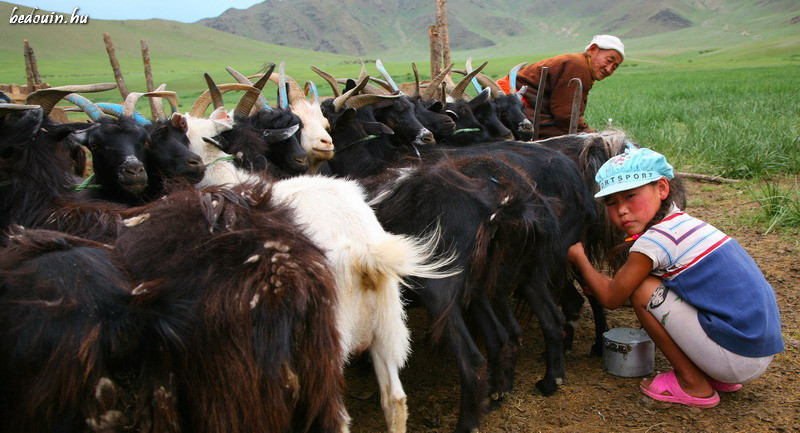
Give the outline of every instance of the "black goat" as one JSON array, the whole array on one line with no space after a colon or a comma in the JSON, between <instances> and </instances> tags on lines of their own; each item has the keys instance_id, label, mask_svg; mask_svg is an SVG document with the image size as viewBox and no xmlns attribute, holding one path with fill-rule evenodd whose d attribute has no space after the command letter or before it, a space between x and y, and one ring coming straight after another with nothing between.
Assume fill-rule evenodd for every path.
<instances>
[{"instance_id":1,"label":"black goat","mask_svg":"<svg viewBox=\"0 0 800 433\"><path fill-rule=\"evenodd\" d=\"M0 395L0 431L10 433L55 431L64 432L149 431L163 433L180 431L172 376L173 366L170 354L183 345L178 336L185 333L182 302L154 289L132 288L125 274L114 263L109 246L51 231L23 229L16 225L10 231L7 245L0 250L0 347L4 355L0 361L2 388Z\"/></svg>"},{"instance_id":2,"label":"black goat","mask_svg":"<svg viewBox=\"0 0 800 433\"><path fill-rule=\"evenodd\" d=\"M343 375L340 364L341 350L334 311L336 292L324 253L303 236L287 207L273 207L267 185L249 185L254 187L235 190L220 188L178 191L141 209L140 217L130 219L114 245L115 254L137 283L172 293L191 304L189 327L185 350L180 353L176 377L183 431L247 433L252 432L341 432L345 425L342 397Z\"/></svg>"}]
</instances>

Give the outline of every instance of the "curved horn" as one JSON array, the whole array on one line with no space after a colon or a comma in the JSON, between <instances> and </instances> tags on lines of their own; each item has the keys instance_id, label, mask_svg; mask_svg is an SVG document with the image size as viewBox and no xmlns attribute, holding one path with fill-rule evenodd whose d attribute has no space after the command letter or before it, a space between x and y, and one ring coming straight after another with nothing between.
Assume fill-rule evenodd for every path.
<instances>
[{"instance_id":1,"label":"curved horn","mask_svg":"<svg viewBox=\"0 0 800 433\"><path fill-rule=\"evenodd\" d=\"M420 94L420 83L419 74L415 63L412 62L412 69L414 74L415 84L415 91L414 95L416 96Z\"/></svg>"},{"instance_id":2,"label":"curved horn","mask_svg":"<svg viewBox=\"0 0 800 433\"><path fill-rule=\"evenodd\" d=\"M423 94L421 96L422 99L432 99L435 95L441 82L443 81L445 77L452 69L454 65L451 63L448 67L439 73L436 77L431 80Z\"/></svg>"},{"instance_id":3,"label":"curved horn","mask_svg":"<svg viewBox=\"0 0 800 433\"><path fill-rule=\"evenodd\" d=\"M196 117L202 117L212 101L210 89L208 89L201 94L190 109L189 115ZM215 91L220 93L220 96L225 93L232 91L244 91L257 90L254 86L236 83L227 83L218 86L214 86Z\"/></svg>"},{"instance_id":4,"label":"curved horn","mask_svg":"<svg viewBox=\"0 0 800 433\"><path fill-rule=\"evenodd\" d=\"M320 102L318 90L316 84L311 81L307 81L305 84L304 88L304 92L307 98L309 95L310 92L312 96L314 101L318 103Z\"/></svg>"},{"instance_id":5,"label":"curved horn","mask_svg":"<svg viewBox=\"0 0 800 433\"><path fill-rule=\"evenodd\" d=\"M249 78L240 73L231 67L229 65L226 69L236 80L238 83L251 85L252 83ZM263 110L268 111L272 109L266 98L260 93L258 96L257 100L259 107ZM271 63L267 65L267 70L264 75L263 73L260 78L262 78L266 75L271 75L275 67L275 63ZM263 89L263 86L259 88Z\"/></svg>"},{"instance_id":6,"label":"curved horn","mask_svg":"<svg viewBox=\"0 0 800 433\"><path fill-rule=\"evenodd\" d=\"M122 116L127 117L133 117L135 109L135 105L138 101L145 93L139 92L130 92L126 98L124 104L123 109Z\"/></svg>"},{"instance_id":7,"label":"curved horn","mask_svg":"<svg viewBox=\"0 0 800 433\"><path fill-rule=\"evenodd\" d=\"M95 122L99 121L104 115L100 108L86 98L82 96L75 93L72 93L65 96L64 98L77 106L86 113L89 118Z\"/></svg>"},{"instance_id":8,"label":"curved horn","mask_svg":"<svg viewBox=\"0 0 800 433\"><path fill-rule=\"evenodd\" d=\"M476 90L477 94L482 92L482 88L478 81L474 76L471 81ZM471 73L473 71L472 62L472 57L469 57L466 62L466 70L467 74Z\"/></svg>"},{"instance_id":9,"label":"curved horn","mask_svg":"<svg viewBox=\"0 0 800 433\"><path fill-rule=\"evenodd\" d=\"M279 68L279 75L277 83L278 85L278 105L282 108L288 108L289 104L286 86L285 61L281 61Z\"/></svg>"},{"instance_id":10,"label":"curved horn","mask_svg":"<svg viewBox=\"0 0 800 433\"><path fill-rule=\"evenodd\" d=\"M324 71L312 65L310 68L328 82L332 89L334 97L338 97L342 95L342 93L335 78L331 75Z\"/></svg>"},{"instance_id":11,"label":"curved horn","mask_svg":"<svg viewBox=\"0 0 800 433\"><path fill-rule=\"evenodd\" d=\"M363 94L361 95L356 95L350 98L347 105L352 108L356 109L376 102L380 100L396 99L404 95L399 94L386 95L374 94Z\"/></svg>"},{"instance_id":12,"label":"curved horn","mask_svg":"<svg viewBox=\"0 0 800 433\"><path fill-rule=\"evenodd\" d=\"M528 63L526 61L515 66L510 70L509 75L509 94L516 93L516 79L518 71Z\"/></svg>"},{"instance_id":13,"label":"curved horn","mask_svg":"<svg viewBox=\"0 0 800 433\"><path fill-rule=\"evenodd\" d=\"M245 119L249 116L252 109L256 102L260 100L263 88L272 75L275 65L270 63L267 70L252 87L256 89L255 91L247 90L245 94L240 99L234 111L234 119L239 120ZM271 107L266 103L266 99L264 99L264 104L266 104L266 111L271 111ZM249 85L249 79L244 79L248 82L241 84ZM261 108L264 108L263 103Z\"/></svg>"},{"instance_id":14,"label":"curved horn","mask_svg":"<svg viewBox=\"0 0 800 433\"><path fill-rule=\"evenodd\" d=\"M176 92L172 91L167 91L163 90L166 86L164 83L155 90L156 91L146 93L142 96L155 99L158 103L157 105L161 110L162 114L158 119L166 119L167 117L163 110L160 99L162 98L166 98L170 105L172 114L178 112L178 103L177 96Z\"/></svg>"},{"instance_id":15,"label":"curved horn","mask_svg":"<svg viewBox=\"0 0 800 433\"><path fill-rule=\"evenodd\" d=\"M473 77L479 73L489 62L485 62L475 70L467 74L456 86L450 94L453 99L460 99L463 95L463 93L467 86L471 81Z\"/></svg>"},{"instance_id":16,"label":"curved horn","mask_svg":"<svg viewBox=\"0 0 800 433\"><path fill-rule=\"evenodd\" d=\"M478 81L483 87L487 87L491 89L491 94L495 97L500 95L504 95L505 93L496 82L486 75L481 73L476 74L474 79ZM455 69L452 71L463 75L467 75L468 71L459 69Z\"/></svg>"},{"instance_id":17,"label":"curved horn","mask_svg":"<svg viewBox=\"0 0 800 433\"><path fill-rule=\"evenodd\" d=\"M55 87L38 90L28 95L25 101L25 105L39 105L43 110L43 116L48 116L57 103L66 96L72 93L90 93L106 91L116 88L116 83L99 83L87 85L72 85Z\"/></svg>"},{"instance_id":18,"label":"curved horn","mask_svg":"<svg viewBox=\"0 0 800 433\"><path fill-rule=\"evenodd\" d=\"M370 80L378 84L384 89L390 93L392 93L396 91L398 91L398 89L396 89L392 88L391 84L384 80L379 79L375 77L370 76Z\"/></svg>"},{"instance_id":19,"label":"curved horn","mask_svg":"<svg viewBox=\"0 0 800 433\"><path fill-rule=\"evenodd\" d=\"M151 115L154 121L166 119L166 114L163 108L161 98L156 96L151 97L152 102L151 107L152 110ZM153 91L155 92L160 92L166 90L166 84L162 84ZM173 112L177 111L173 108Z\"/></svg>"},{"instance_id":20,"label":"curved horn","mask_svg":"<svg viewBox=\"0 0 800 433\"><path fill-rule=\"evenodd\" d=\"M213 105L215 109L219 108L224 106L222 95L219 89L213 80L208 73L204 73L204 77L206 81Z\"/></svg>"},{"instance_id":21,"label":"curved horn","mask_svg":"<svg viewBox=\"0 0 800 433\"><path fill-rule=\"evenodd\" d=\"M399 91L399 88L391 76L387 71L383 65L381 60L377 58L376 63L376 67L389 85L393 90L391 91Z\"/></svg>"},{"instance_id":22,"label":"curved horn","mask_svg":"<svg viewBox=\"0 0 800 433\"><path fill-rule=\"evenodd\" d=\"M28 105L22 104L4 103L0 103L0 116L8 114L12 112L24 111L38 108L42 108L38 105Z\"/></svg>"},{"instance_id":23,"label":"curved horn","mask_svg":"<svg viewBox=\"0 0 800 433\"><path fill-rule=\"evenodd\" d=\"M111 103L99 102L95 104L104 114L117 118L121 118L124 108L123 104ZM145 125L152 124L152 122L144 117L142 114L134 110L132 116L134 120L137 125Z\"/></svg>"},{"instance_id":24,"label":"curved horn","mask_svg":"<svg viewBox=\"0 0 800 433\"><path fill-rule=\"evenodd\" d=\"M570 122L568 132L570 134L575 134L577 131L578 122L580 114L580 108L582 104L582 100L583 86L582 82L579 78L575 77L568 82L567 87L571 87L572 83L575 82L576 86L575 91L573 95L573 100L571 110Z\"/></svg>"},{"instance_id":25,"label":"curved horn","mask_svg":"<svg viewBox=\"0 0 800 433\"><path fill-rule=\"evenodd\" d=\"M335 111L340 111L343 106L348 102L348 100L358 93L362 91L367 84L368 79L369 81L369 76L365 76L357 82L355 87L351 89L343 94L335 98L333 103Z\"/></svg>"}]
</instances>

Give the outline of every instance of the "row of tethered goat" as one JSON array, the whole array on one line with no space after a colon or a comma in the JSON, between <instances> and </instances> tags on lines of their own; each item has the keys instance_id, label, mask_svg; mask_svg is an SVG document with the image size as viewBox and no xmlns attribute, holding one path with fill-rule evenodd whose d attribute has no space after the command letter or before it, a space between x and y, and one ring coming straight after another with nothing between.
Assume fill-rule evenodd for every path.
<instances>
[{"instance_id":1,"label":"row of tethered goat","mask_svg":"<svg viewBox=\"0 0 800 433\"><path fill-rule=\"evenodd\" d=\"M462 389L456 432L476 432L486 411L511 392L522 329L512 305L520 301L538 320L545 342L546 373L535 388L549 396L565 377L563 353L570 346L571 327L583 301L571 282L564 258L567 246L582 239L595 255L617 235L597 223L592 176L601 162L624 148L627 138L619 132L573 135L534 143L517 95L506 95L468 63L463 80L450 90L441 85L446 72L403 93L378 61L383 80L368 76L363 64L358 78L338 79L312 66L332 87L334 98L313 98L281 69L247 77L228 67L236 82L217 85L206 73L207 88L187 114L178 114L174 92L132 93L123 105L92 103L80 94L108 90L114 85L68 86L36 91L24 105L0 104L0 342L4 355L0 361L0 432L346 432L350 423L343 397L345 364L357 353L370 353L389 433L406 432L408 412L399 373L411 351L405 309L420 306L428 312L431 340L450 349L458 369ZM94 122L58 124L46 116L62 98L85 110ZM156 112L151 122L134 109L141 97L166 98L174 113ZM277 107L272 107L261 92L269 79L278 85ZM223 93L244 92L231 115L223 106ZM91 152L94 176L83 179L83 146ZM596 308L596 336L605 331L602 309ZM480 83L475 98L465 95L469 83Z\"/></svg>"}]
</instances>

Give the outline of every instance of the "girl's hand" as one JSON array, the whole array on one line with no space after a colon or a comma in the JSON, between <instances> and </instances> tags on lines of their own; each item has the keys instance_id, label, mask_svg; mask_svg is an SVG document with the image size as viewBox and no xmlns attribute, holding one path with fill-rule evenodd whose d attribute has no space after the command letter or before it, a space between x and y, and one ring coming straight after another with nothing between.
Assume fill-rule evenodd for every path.
<instances>
[{"instance_id":1,"label":"girl's hand","mask_svg":"<svg viewBox=\"0 0 800 433\"><path fill-rule=\"evenodd\" d=\"M567 260L572 264L576 264L580 260L586 258L585 250L583 244L580 242L578 242L569 247L567 254Z\"/></svg>"}]
</instances>

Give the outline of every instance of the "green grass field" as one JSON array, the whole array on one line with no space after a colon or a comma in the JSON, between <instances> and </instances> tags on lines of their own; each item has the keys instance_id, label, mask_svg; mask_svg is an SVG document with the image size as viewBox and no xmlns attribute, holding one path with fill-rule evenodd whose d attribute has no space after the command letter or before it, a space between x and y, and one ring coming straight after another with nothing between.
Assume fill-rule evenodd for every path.
<instances>
[{"instance_id":1,"label":"green grass field","mask_svg":"<svg viewBox=\"0 0 800 433\"><path fill-rule=\"evenodd\" d=\"M630 40L629 57L613 77L594 85L585 117L590 125L601 130L611 118L613 127L624 129L640 144L663 152L681 170L744 179L762 179L778 175L796 175L800 170L800 38L788 26L741 43L716 36L720 47L697 49L704 44L689 32L674 32L672 44L657 38ZM219 83L233 81L224 68L229 65L248 75L256 72L267 62L287 62L287 72L301 84L313 79L324 97L332 93L328 85L308 67L315 65L338 77L356 77L361 69L357 58L277 46L255 41L200 26L160 20L132 21L112 21L94 20L85 26L0 25L0 83L26 83L21 39L28 39L36 52L42 80L54 86L114 81L102 37L103 32L110 32L129 91L145 91L140 40L148 40L155 85L166 83L168 89L178 92L181 111L186 111L206 87L202 75L206 71ZM510 67L523 61L533 62L558 52L511 56L501 51L453 52L455 66L462 69L468 56L474 56L473 65L489 61L484 73L495 78L505 75ZM411 61L384 61L397 82L412 81ZM120 102L119 92L111 91L87 96L96 101ZM423 79L428 78L429 62L426 56L416 63ZM268 84L265 92L270 101L275 101L275 85ZM372 58L366 58L369 74L379 76ZM226 96L229 105L234 105L239 95ZM147 110L147 102L141 101L138 109ZM11 5L0 2L4 10Z\"/></svg>"}]
</instances>

